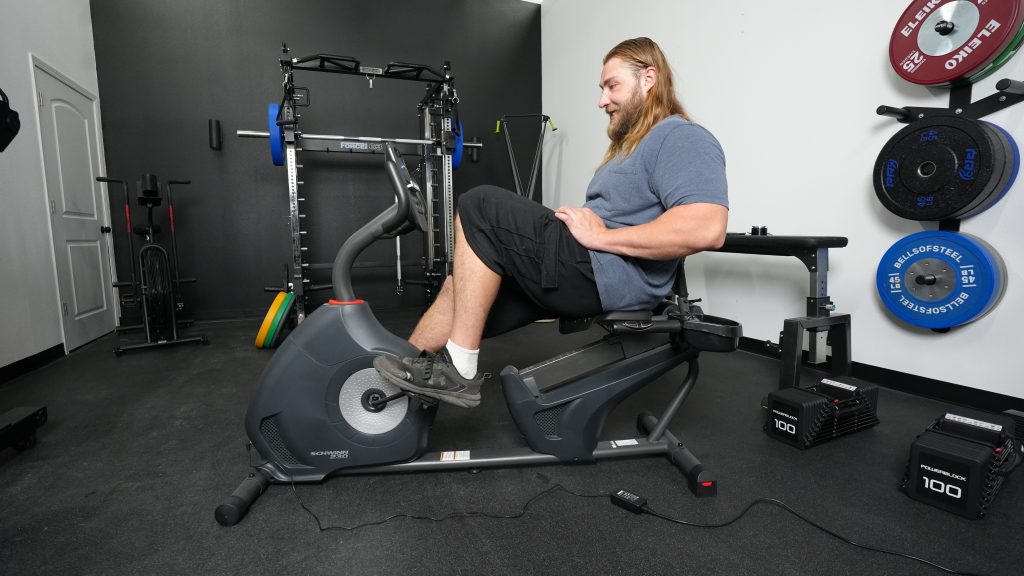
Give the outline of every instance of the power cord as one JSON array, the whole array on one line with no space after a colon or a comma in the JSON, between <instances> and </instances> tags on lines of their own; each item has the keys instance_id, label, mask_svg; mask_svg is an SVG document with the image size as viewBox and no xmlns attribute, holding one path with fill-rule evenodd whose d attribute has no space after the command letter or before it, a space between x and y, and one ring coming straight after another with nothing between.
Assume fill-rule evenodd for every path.
<instances>
[{"instance_id":1,"label":"power cord","mask_svg":"<svg viewBox=\"0 0 1024 576\"><path fill-rule=\"evenodd\" d=\"M815 528L843 542L858 548L895 556L915 561L938 569L948 573L963 576L985 576L981 574L957 571L915 556L892 550L857 543L823 526L799 513L783 502L773 498L759 498L750 503L737 515L731 519L721 523L713 524L698 523L669 517L654 510L648 506L645 498L624 490L620 490L610 495L613 504L636 514L646 514L671 523L700 528L720 528L728 526L743 518L753 507L759 504L768 504L781 508L801 520Z\"/></svg>"},{"instance_id":2,"label":"power cord","mask_svg":"<svg viewBox=\"0 0 1024 576\"><path fill-rule=\"evenodd\" d=\"M659 512L648 506L645 498L624 490L619 490L613 493L586 494L573 491L560 484L556 484L540 492L525 502L517 513L505 514L498 514L479 511L454 511L438 517L407 514L397 514L375 521L362 523L351 526L324 526L318 515L302 501L292 481L291 486L293 494L301 508L315 520L319 532L337 531L352 532L365 528L382 525L398 519L421 520L439 522L460 518L518 519L524 516L532 504L546 496L558 491L582 498L610 498L612 503L635 514L646 514L670 523L699 528L722 528L733 524L741 519L754 507L760 504L767 504L781 508L811 526L849 545L866 550L890 555L918 562L950 574L961 576L986 576L982 574L954 570L925 559L905 553L858 543L827 528L808 518L781 501L773 498L759 498L753 501L734 517L724 522L712 524L695 522L673 518Z\"/></svg>"},{"instance_id":3,"label":"power cord","mask_svg":"<svg viewBox=\"0 0 1024 576\"><path fill-rule=\"evenodd\" d=\"M518 519L524 516L531 505L541 498L557 491L561 491L577 497L586 498L606 498L611 495L607 493L595 494L577 493L559 484L554 485L535 495L524 504L518 512L510 514L497 514L478 511L456 511L437 517L403 514L396 514L377 521L363 523L352 526L324 526L319 518L301 499L295 489L295 484L291 483L292 491L301 508L313 518L320 532L335 531L351 532L373 526L382 525L397 519L424 520L435 522L441 522L456 518Z\"/></svg>"}]
</instances>

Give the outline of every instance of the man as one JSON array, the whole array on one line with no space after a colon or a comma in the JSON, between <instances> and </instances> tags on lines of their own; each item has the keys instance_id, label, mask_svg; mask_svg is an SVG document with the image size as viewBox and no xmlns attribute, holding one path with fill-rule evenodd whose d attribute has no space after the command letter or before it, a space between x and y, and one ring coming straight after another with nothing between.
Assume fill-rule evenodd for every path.
<instances>
[{"instance_id":1,"label":"man","mask_svg":"<svg viewBox=\"0 0 1024 576\"><path fill-rule=\"evenodd\" d=\"M411 343L425 352L418 358L377 357L373 363L383 378L404 390L463 407L477 406L483 377L476 369L481 338L553 316L579 317L593 315L605 310L651 309L670 292L680 257L723 245L728 214L724 153L714 136L690 120L675 94L672 73L658 45L646 37L621 42L606 55L601 75L599 107L608 114L610 147L588 188L584 207L563 206L554 211L498 187L477 186L459 198L453 271L409 338Z\"/></svg>"}]
</instances>

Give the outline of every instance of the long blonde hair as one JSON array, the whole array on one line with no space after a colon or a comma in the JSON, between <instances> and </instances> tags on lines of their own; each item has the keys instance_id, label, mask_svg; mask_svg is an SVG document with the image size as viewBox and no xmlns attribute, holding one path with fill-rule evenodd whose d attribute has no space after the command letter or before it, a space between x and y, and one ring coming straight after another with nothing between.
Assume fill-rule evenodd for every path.
<instances>
[{"instance_id":1,"label":"long blonde hair","mask_svg":"<svg viewBox=\"0 0 1024 576\"><path fill-rule=\"evenodd\" d=\"M603 160L602 165L619 155L627 156L633 153L641 141L656 124L668 116L677 115L685 119L691 120L675 93L672 71L660 47L652 39L641 37L623 41L614 47L604 58L603 65L613 58L619 58L639 77L646 68L653 67L657 70L658 80L646 95L639 118L624 138L611 142Z\"/></svg>"}]
</instances>

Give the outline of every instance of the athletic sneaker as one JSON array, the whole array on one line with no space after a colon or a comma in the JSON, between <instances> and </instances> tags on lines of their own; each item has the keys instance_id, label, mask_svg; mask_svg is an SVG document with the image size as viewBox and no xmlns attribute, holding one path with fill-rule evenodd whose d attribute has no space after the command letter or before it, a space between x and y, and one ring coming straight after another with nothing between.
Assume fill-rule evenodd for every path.
<instances>
[{"instance_id":1,"label":"athletic sneaker","mask_svg":"<svg viewBox=\"0 0 1024 576\"><path fill-rule=\"evenodd\" d=\"M479 372L471 379L463 378L454 366L447 350L443 348L438 354L431 356L422 354L416 358L397 358L386 356L379 356L374 359L373 365L384 379L406 391L437 399L447 403L466 408L471 408L479 405L481 396L480 391L484 378Z\"/></svg>"}]
</instances>

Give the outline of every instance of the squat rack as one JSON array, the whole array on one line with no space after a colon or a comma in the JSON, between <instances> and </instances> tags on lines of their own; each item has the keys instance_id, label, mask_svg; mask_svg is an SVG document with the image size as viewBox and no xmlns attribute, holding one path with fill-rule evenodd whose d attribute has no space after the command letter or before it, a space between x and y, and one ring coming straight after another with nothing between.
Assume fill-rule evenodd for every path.
<instances>
[{"instance_id":1,"label":"squat rack","mask_svg":"<svg viewBox=\"0 0 1024 576\"><path fill-rule=\"evenodd\" d=\"M418 175L428 203L423 282L430 302L450 272L454 255L454 212L453 159L456 166L460 160L463 146L470 148L473 158L481 143L463 142L458 112L459 99L449 61L445 61L439 70L426 65L391 61L384 67L365 66L353 57L327 54L316 54L311 56L279 59L282 76L283 97L274 123L279 128L282 159L287 169L292 268L287 288L295 293L294 306L299 323L306 317L307 292L330 287L313 285L304 272L312 265L304 260L301 221L299 187L301 183L297 158L298 151L334 151L382 154L385 142L417 146L421 158ZM309 106L308 89L294 84L295 70L363 76L372 85L376 77L427 83L425 94L418 104L420 139L398 139L301 133L296 108ZM276 135L272 132L237 130L238 137L270 138L273 151ZM399 260L399 289L401 293L401 264ZM282 52L288 53L287 45L282 45Z\"/></svg>"}]
</instances>

